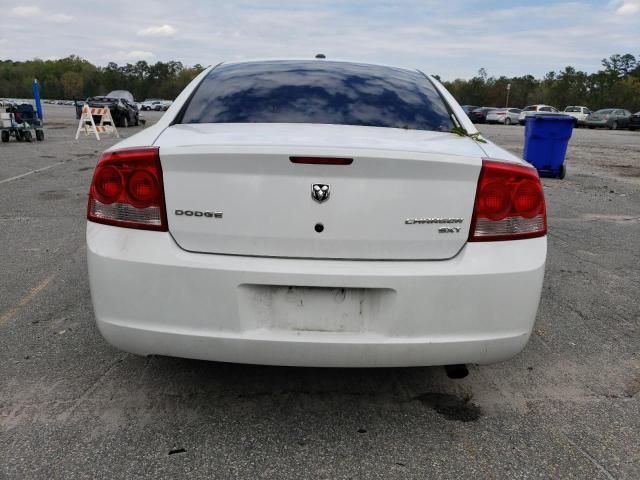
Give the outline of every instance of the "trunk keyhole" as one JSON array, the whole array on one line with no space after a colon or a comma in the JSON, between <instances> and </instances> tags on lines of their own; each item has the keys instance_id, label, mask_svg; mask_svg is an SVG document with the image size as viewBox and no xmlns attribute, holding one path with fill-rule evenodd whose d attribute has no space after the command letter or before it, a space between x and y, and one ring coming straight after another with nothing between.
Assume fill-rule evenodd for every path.
<instances>
[{"instance_id":1,"label":"trunk keyhole","mask_svg":"<svg viewBox=\"0 0 640 480\"><path fill-rule=\"evenodd\" d=\"M314 228L317 233L319 233L323 232L324 228L324 225L321 223L317 223Z\"/></svg>"}]
</instances>

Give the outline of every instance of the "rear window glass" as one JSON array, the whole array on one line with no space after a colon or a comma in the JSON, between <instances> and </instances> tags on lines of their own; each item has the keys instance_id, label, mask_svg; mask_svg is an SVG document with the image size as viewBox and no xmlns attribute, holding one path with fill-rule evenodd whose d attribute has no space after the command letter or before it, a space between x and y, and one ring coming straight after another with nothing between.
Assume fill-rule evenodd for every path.
<instances>
[{"instance_id":1,"label":"rear window glass","mask_svg":"<svg viewBox=\"0 0 640 480\"><path fill-rule=\"evenodd\" d=\"M523 111L536 111L537 107L535 106L528 106L524 108Z\"/></svg>"},{"instance_id":2,"label":"rear window glass","mask_svg":"<svg viewBox=\"0 0 640 480\"><path fill-rule=\"evenodd\" d=\"M432 83L420 72L370 65L317 60L313 61L286 61L252 62L220 66L212 70L201 83L183 113L180 123L302 123L354 125L427 130L448 131L454 126L444 103Z\"/></svg>"},{"instance_id":3,"label":"rear window glass","mask_svg":"<svg viewBox=\"0 0 640 480\"><path fill-rule=\"evenodd\" d=\"M581 112L581 108L579 107L567 107L566 109L565 107L565 112Z\"/></svg>"}]
</instances>

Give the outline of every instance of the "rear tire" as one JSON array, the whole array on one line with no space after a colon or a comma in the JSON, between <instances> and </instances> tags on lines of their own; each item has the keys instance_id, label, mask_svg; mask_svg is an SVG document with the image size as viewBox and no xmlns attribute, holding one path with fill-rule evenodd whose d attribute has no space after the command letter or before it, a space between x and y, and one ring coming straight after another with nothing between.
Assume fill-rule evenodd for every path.
<instances>
[{"instance_id":1,"label":"rear tire","mask_svg":"<svg viewBox=\"0 0 640 480\"><path fill-rule=\"evenodd\" d=\"M22 142L23 140L23 135L21 131L20 130L16 130L15 135L15 137L18 142Z\"/></svg>"},{"instance_id":2,"label":"rear tire","mask_svg":"<svg viewBox=\"0 0 640 480\"><path fill-rule=\"evenodd\" d=\"M43 141L44 139L44 131L42 130L36 130L36 137L37 141Z\"/></svg>"},{"instance_id":3,"label":"rear tire","mask_svg":"<svg viewBox=\"0 0 640 480\"><path fill-rule=\"evenodd\" d=\"M9 142L10 136L9 132L7 130L3 130L0 135L1 135L1 141L5 143L8 142Z\"/></svg>"},{"instance_id":4,"label":"rear tire","mask_svg":"<svg viewBox=\"0 0 640 480\"><path fill-rule=\"evenodd\" d=\"M124 115L121 123L121 127L126 128L130 127L129 126L129 122L128 115Z\"/></svg>"},{"instance_id":5,"label":"rear tire","mask_svg":"<svg viewBox=\"0 0 640 480\"><path fill-rule=\"evenodd\" d=\"M23 133L23 137L24 141L29 142L29 143L32 142L32 135L30 131L26 131L24 132Z\"/></svg>"},{"instance_id":6,"label":"rear tire","mask_svg":"<svg viewBox=\"0 0 640 480\"><path fill-rule=\"evenodd\" d=\"M507 126L511 125L511 119L507 117L506 119L505 117L504 124Z\"/></svg>"}]
</instances>

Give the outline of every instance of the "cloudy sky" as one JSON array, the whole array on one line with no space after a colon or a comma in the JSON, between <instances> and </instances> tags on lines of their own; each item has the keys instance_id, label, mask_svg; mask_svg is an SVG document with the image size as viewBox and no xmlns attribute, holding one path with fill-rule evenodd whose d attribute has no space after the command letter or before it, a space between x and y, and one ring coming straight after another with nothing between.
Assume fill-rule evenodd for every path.
<instances>
[{"instance_id":1,"label":"cloudy sky","mask_svg":"<svg viewBox=\"0 0 640 480\"><path fill-rule=\"evenodd\" d=\"M598 70L601 59L615 53L631 53L640 57L640 0L580 0L576 1L532 0L394 0L212 0L188 1L136 0L100 2L25 0L19 2L0 0L2 27L0 31L0 59L57 58L76 54L94 63L179 60L188 65L199 63L203 65L244 58L311 57L319 51L331 58L345 58L419 68L447 79L473 76L481 66L492 75L542 74L569 65L588 71Z\"/></svg>"}]
</instances>

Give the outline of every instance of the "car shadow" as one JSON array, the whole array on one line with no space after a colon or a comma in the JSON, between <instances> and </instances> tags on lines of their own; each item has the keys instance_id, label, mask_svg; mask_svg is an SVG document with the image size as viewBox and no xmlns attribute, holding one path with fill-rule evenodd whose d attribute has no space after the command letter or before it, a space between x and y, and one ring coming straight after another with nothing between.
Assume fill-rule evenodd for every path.
<instances>
[{"instance_id":1,"label":"car shadow","mask_svg":"<svg viewBox=\"0 0 640 480\"><path fill-rule=\"evenodd\" d=\"M244 409L250 406L268 412L289 408L293 410L313 410L319 412L330 412L344 404L359 405L363 408L380 407L393 410L403 410L414 408L429 408L448 420L468 422L478 420L482 410L474 403L469 381L448 379L443 367L383 368L312 368L245 365L153 356L147 358L129 357L128 363L138 364L135 369L143 369L140 387L148 398L171 397L179 399L181 407L206 412L224 405L230 412L237 408Z\"/></svg>"}]
</instances>

